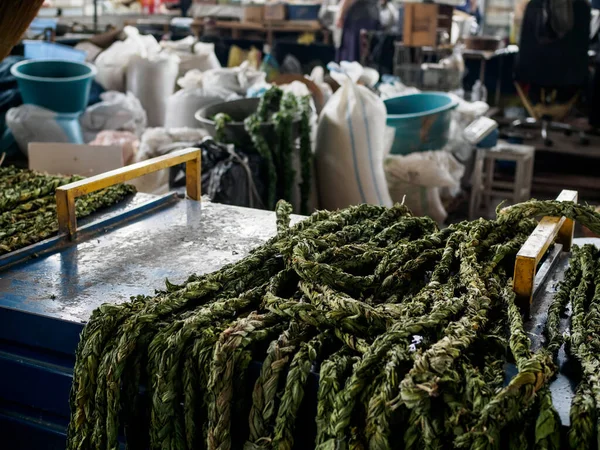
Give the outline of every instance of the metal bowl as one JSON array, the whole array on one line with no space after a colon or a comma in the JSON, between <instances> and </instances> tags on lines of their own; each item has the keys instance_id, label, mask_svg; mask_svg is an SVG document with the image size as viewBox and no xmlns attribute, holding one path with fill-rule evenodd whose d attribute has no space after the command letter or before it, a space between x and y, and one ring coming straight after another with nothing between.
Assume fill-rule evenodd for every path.
<instances>
[{"instance_id":1,"label":"metal bowl","mask_svg":"<svg viewBox=\"0 0 600 450\"><path fill-rule=\"evenodd\" d=\"M213 117L220 113L225 113L231 117L233 121L226 124L224 130L225 139L246 151L251 151L253 147L251 138L245 129L244 120L251 115L257 110L260 100L259 98L248 98L215 104L198 110L195 114L195 118L200 122L201 126L214 136L216 133L216 126ZM273 122L266 122L261 125L262 135L270 142L276 138L275 126ZM297 136L301 117L299 116L294 119L293 133Z\"/></svg>"}]
</instances>

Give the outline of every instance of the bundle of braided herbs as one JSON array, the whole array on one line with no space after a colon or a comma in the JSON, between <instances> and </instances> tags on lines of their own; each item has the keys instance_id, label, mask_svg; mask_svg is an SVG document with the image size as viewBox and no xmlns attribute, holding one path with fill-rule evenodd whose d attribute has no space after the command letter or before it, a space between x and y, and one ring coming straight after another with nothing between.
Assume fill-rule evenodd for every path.
<instances>
[{"instance_id":1,"label":"bundle of braided herbs","mask_svg":"<svg viewBox=\"0 0 600 450\"><path fill-rule=\"evenodd\" d=\"M266 204L269 209L273 209L277 198L291 202L296 176L293 161L296 148L296 141L299 141L298 150L300 173L300 199L299 210L301 214L307 214L309 210L308 203L311 191L312 181L312 151L310 135L310 118L312 113L309 96L299 98L290 92L284 93L279 87L272 87L261 98L255 113L246 118L244 122L245 128L251 138L254 149L264 160L267 182ZM223 142L227 140L224 130L228 122L232 121L231 117L224 113L218 113L214 118L216 133L215 140ZM273 124L275 132L275 139L269 140L264 127L268 123Z\"/></svg>"},{"instance_id":2,"label":"bundle of braided herbs","mask_svg":"<svg viewBox=\"0 0 600 450\"><path fill-rule=\"evenodd\" d=\"M570 359L575 361L580 371L580 380L571 406L570 415L571 424L567 440L570 448L585 449L597 448L598 431L598 409L600 405L600 355L599 351L600 311L600 250L592 245L586 245L580 248L575 248L564 280L561 284L558 295L563 302L571 306L570 334L566 346ZM555 324L557 330L560 324Z\"/></svg>"},{"instance_id":3,"label":"bundle of braided herbs","mask_svg":"<svg viewBox=\"0 0 600 450\"><path fill-rule=\"evenodd\" d=\"M532 201L507 208L495 219L458 223L440 231L431 219L412 216L405 206L383 207L362 205L334 212L320 211L290 228L290 205L282 201L276 206L278 235L239 261L210 274L190 276L182 286L167 282L165 290L152 297L138 296L123 304L105 304L93 312L79 343L70 402L72 415L68 432L68 449L116 449L122 437L129 449L332 449L560 448L560 423L547 387L557 372L555 360L564 337L556 328L570 295L559 294L548 311L547 344L533 353L510 285L515 255L535 226L537 215L564 215L600 232L600 216L589 207L568 203ZM595 400L596 385L586 383L580 408ZM518 373L505 381L505 363L515 364ZM598 427L589 416L585 426Z\"/></svg>"},{"instance_id":4,"label":"bundle of braided herbs","mask_svg":"<svg viewBox=\"0 0 600 450\"><path fill-rule=\"evenodd\" d=\"M33 171L10 167L0 167L0 255L17 250L45 239L55 234L58 230L55 193L57 187L83 179L79 176L68 177L42 174ZM100 209L123 200L126 196L135 192L134 186L116 185L76 199L76 214L79 218L87 216Z\"/></svg>"}]
</instances>

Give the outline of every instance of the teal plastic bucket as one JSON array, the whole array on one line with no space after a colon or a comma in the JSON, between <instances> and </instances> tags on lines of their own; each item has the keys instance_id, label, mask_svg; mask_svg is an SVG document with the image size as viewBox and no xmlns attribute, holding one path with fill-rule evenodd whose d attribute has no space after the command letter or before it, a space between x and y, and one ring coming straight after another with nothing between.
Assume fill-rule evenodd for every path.
<instances>
[{"instance_id":1,"label":"teal plastic bucket","mask_svg":"<svg viewBox=\"0 0 600 450\"><path fill-rule=\"evenodd\" d=\"M459 104L456 99L446 93L426 92L391 98L384 101L387 112L387 125L395 128L395 137L391 153L402 155L421 151L442 149L448 143L451 119L451 111Z\"/></svg>"},{"instance_id":2,"label":"teal plastic bucket","mask_svg":"<svg viewBox=\"0 0 600 450\"><path fill-rule=\"evenodd\" d=\"M63 60L26 60L12 66L11 72L17 79L19 89L24 103L37 105L59 113L80 113L86 109L90 93L91 83L97 72L96 68L89 63Z\"/></svg>"}]
</instances>

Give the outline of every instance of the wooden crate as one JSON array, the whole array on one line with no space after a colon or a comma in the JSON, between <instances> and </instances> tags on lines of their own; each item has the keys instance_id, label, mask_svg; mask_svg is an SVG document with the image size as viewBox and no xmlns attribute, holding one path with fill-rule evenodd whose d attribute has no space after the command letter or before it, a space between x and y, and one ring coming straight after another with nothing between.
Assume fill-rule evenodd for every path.
<instances>
[{"instance_id":1,"label":"wooden crate","mask_svg":"<svg viewBox=\"0 0 600 450\"><path fill-rule=\"evenodd\" d=\"M265 7L262 5L247 4L249 5L244 5L243 10L243 22L263 23L265 16Z\"/></svg>"},{"instance_id":2,"label":"wooden crate","mask_svg":"<svg viewBox=\"0 0 600 450\"><path fill-rule=\"evenodd\" d=\"M284 3L265 3L265 10L264 19L267 21L282 21L286 20L287 16L287 5Z\"/></svg>"},{"instance_id":3,"label":"wooden crate","mask_svg":"<svg viewBox=\"0 0 600 450\"><path fill-rule=\"evenodd\" d=\"M404 3L404 21L403 42L405 46L418 47L428 46L433 47L438 44L438 33L447 32L449 37L451 32L453 7L448 5L429 4L421 3Z\"/></svg>"}]
</instances>

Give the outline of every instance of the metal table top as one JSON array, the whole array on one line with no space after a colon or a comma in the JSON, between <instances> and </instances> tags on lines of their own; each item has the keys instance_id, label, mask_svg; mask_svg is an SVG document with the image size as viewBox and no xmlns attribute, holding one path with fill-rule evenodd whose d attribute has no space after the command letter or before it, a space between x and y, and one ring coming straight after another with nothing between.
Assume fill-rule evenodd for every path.
<instances>
[{"instance_id":1,"label":"metal table top","mask_svg":"<svg viewBox=\"0 0 600 450\"><path fill-rule=\"evenodd\" d=\"M65 320L82 322L87 320L93 309L106 302L121 303L138 294L151 295L157 289L162 289L166 278L175 283L181 283L192 273L202 274L214 271L226 264L240 259L253 248L263 243L276 232L275 216L273 212L182 199L150 215L106 232L86 241L75 243L57 252L13 266L0 273L0 305Z\"/></svg>"}]
</instances>

